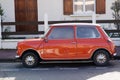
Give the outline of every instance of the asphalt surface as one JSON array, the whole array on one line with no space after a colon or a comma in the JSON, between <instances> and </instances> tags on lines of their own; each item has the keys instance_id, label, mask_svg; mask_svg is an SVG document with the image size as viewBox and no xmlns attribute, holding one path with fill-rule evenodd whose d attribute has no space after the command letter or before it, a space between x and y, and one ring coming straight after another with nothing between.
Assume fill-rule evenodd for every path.
<instances>
[{"instance_id":1,"label":"asphalt surface","mask_svg":"<svg viewBox=\"0 0 120 80\"><path fill-rule=\"evenodd\" d=\"M4 61L10 62L8 61L12 62L10 61L17 61L15 59L16 53L16 49L11 49L13 50L9 49L1 49L0 52L0 62L3 62L1 61L6 62ZM117 55L117 59L120 59L120 46L117 46L116 49Z\"/></svg>"},{"instance_id":2,"label":"asphalt surface","mask_svg":"<svg viewBox=\"0 0 120 80\"><path fill-rule=\"evenodd\" d=\"M25 68L20 62L10 63L0 63L0 80L120 80L120 61L118 60L111 60L109 64L106 66L101 67L99 66L94 65L96 64L90 63L67 63L57 64L59 63L53 64L39 64L39 66L35 68Z\"/></svg>"}]
</instances>

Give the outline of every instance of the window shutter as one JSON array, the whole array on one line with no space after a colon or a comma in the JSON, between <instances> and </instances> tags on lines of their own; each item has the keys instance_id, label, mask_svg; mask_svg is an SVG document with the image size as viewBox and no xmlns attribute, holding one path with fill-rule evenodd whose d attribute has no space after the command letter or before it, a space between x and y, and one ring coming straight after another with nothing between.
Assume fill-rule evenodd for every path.
<instances>
[{"instance_id":1,"label":"window shutter","mask_svg":"<svg viewBox=\"0 0 120 80\"><path fill-rule=\"evenodd\" d=\"M106 0L96 0L96 13L99 14L105 14L106 8Z\"/></svg>"},{"instance_id":2,"label":"window shutter","mask_svg":"<svg viewBox=\"0 0 120 80\"><path fill-rule=\"evenodd\" d=\"M73 14L73 0L63 0L64 7L63 11L64 9L64 15L68 15Z\"/></svg>"}]
</instances>

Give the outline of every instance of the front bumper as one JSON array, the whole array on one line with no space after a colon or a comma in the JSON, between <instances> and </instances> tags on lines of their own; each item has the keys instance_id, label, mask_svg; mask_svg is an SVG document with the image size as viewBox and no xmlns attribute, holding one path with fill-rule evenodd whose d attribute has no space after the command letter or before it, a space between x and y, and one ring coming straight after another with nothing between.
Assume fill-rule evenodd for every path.
<instances>
[{"instance_id":1,"label":"front bumper","mask_svg":"<svg viewBox=\"0 0 120 80\"><path fill-rule=\"evenodd\" d=\"M119 55L116 53L114 53L112 57L113 60L120 60L120 55Z\"/></svg>"}]
</instances>

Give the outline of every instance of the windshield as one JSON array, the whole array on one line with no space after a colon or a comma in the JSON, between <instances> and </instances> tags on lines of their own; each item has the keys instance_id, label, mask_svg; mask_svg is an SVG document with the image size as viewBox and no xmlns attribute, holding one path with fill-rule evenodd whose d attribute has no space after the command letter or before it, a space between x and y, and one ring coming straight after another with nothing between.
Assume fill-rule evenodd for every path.
<instances>
[{"instance_id":1,"label":"windshield","mask_svg":"<svg viewBox=\"0 0 120 80\"><path fill-rule=\"evenodd\" d=\"M42 36L41 34L41 38L44 38L50 29L50 27L48 27L48 28Z\"/></svg>"}]
</instances>

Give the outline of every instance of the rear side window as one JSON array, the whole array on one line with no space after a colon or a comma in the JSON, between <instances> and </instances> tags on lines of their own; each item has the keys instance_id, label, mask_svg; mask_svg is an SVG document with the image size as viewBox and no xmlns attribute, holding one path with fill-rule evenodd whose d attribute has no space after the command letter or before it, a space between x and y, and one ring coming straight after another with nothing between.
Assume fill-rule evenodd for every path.
<instances>
[{"instance_id":1,"label":"rear side window","mask_svg":"<svg viewBox=\"0 0 120 80\"><path fill-rule=\"evenodd\" d=\"M73 39L74 37L74 31L73 27L54 27L48 37L48 39Z\"/></svg>"},{"instance_id":2,"label":"rear side window","mask_svg":"<svg viewBox=\"0 0 120 80\"><path fill-rule=\"evenodd\" d=\"M100 35L97 29L95 28L97 27L84 26L77 26L77 38L99 38L100 36Z\"/></svg>"}]
</instances>

